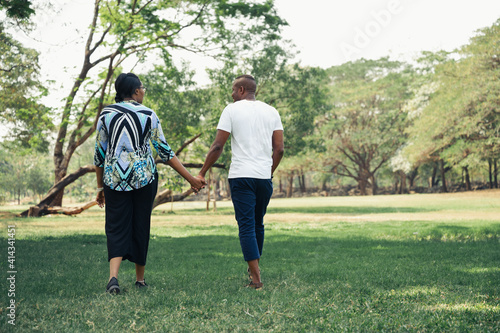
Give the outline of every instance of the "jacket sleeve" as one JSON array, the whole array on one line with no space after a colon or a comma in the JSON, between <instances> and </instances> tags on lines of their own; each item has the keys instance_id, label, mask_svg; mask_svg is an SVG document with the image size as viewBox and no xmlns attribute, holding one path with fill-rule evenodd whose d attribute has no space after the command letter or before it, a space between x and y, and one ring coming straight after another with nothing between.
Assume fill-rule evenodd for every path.
<instances>
[{"instance_id":1,"label":"jacket sleeve","mask_svg":"<svg viewBox=\"0 0 500 333\"><path fill-rule=\"evenodd\" d=\"M151 139L151 143L158 153L159 157L165 162L166 162L175 156L175 154L172 150L167 142L163 133L161 125L158 117L153 112L151 130L152 130Z\"/></svg>"},{"instance_id":2,"label":"jacket sleeve","mask_svg":"<svg viewBox=\"0 0 500 333\"><path fill-rule=\"evenodd\" d=\"M99 119L96 129L96 140L94 154L94 165L98 167L104 167L104 165L108 143L108 136L107 131L101 119Z\"/></svg>"}]
</instances>

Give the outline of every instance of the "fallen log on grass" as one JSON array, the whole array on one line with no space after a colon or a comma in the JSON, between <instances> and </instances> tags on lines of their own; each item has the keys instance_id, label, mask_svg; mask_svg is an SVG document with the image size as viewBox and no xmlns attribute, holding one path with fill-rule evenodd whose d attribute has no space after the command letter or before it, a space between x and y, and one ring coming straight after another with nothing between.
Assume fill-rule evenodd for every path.
<instances>
[{"instance_id":1,"label":"fallen log on grass","mask_svg":"<svg viewBox=\"0 0 500 333\"><path fill-rule=\"evenodd\" d=\"M157 206L162 204L167 203L174 201L181 201L183 200L187 197L194 192L190 187L190 189L180 194L176 194L172 196L172 190L168 189L157 194L153 204L153 208L157 207Z\"/></svg>"},{"instance_id":2,"label":"fallen log on grass","mask_svg":"<svg viewBox=\"0 0 500 333\"><path fill-rule=\"evenodd\" d=\"M95 172L95 166L91 165L88 165L81 167L76 171L68 175L67 175L52 187L41 201L35 206L30 207L28 210L24 211L19 215L22 217L35 217L42 216L48 214L42 214L36 215L37 212L43 213L47 209L49 208L49 205L55 197L59 192L59 191L63 191L65 187L73 182L80 177L90 172Z\"/></svg>"},{"instance_id":3,"label":"fallen log on grass","mask_svg":"<svg viewBox=\"0 0 500 333\"><path fill-rule=\"evenodd\" d=\"M32 206L26 211L20 214L20 216L27 217L38 217L51 214L77 215L86 210L96 205L97 205L97 201L93 200L79 207L60 207L56 206L50 207L48 205L44 205L40 207L38 206ZM22 215L25 214L27 215Z\"/></svg>"}]
</instances>

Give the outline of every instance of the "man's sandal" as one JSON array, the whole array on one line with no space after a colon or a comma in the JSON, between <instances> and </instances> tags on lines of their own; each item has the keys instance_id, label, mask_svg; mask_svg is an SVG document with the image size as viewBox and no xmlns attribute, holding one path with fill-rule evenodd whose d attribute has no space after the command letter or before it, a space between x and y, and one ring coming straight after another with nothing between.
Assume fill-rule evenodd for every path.
<instances>
[{"instance_id":1,"label":"man's sandal","mask_svg":"<svg viewBox=\"0 0 500 333\"><path fill-rule=\"evenodd\" d=\"M256 283L255 284L252 280L246 287L256 289L254 290L259 290L263 287L263 283L262 282Z\"/></svg>"},{"instance_id":2,"label":"man's sandal","mask_svg":"<svg viewBox=\"0 0 500 333\"><path fill-rule=\"evenodd\" d=\"M135 283L135 287L139 289L144 288L146 288L150 286L144 281L146 280L141 280L143 281L136 281Z\"/></svg>"}]
</instances>

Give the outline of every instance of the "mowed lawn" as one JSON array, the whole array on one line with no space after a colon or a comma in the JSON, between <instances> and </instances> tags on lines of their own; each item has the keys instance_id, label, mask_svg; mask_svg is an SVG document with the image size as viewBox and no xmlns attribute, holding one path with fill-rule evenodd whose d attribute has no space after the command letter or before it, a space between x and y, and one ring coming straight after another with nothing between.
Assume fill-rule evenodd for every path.
<instances>
[{"instance_id":1,"label":"mowed lawn","mask_svg":"<svg viewBox=\"0 0 500 333\"><path fill-rule=\"evenodd\" d=\"M500 332L500 190L488 190L470 193L359 197L300 198L271 200L266 219L266 238L261 266L264 289L258 292L244 287L247 282L246 265L242 258L231 202L217 202L217 212L206 212L204 202L180 202L174 204L174 213L170 213L170 203L154 209L146 281L152 286L146 291L134 289L134 265L128 261L122 264L119 280L124 293L113 297L104 292L108 277L108 268L103 211L96 207L75 217L52 216L35 219L14 218L4 211L13 207L3 207L1 242L3 281L1 300L0 331L33 332L133 332L409 332ZM7 225L16 225L15 328L8 323L7 266Z\"/></svg>"}]
</instances>

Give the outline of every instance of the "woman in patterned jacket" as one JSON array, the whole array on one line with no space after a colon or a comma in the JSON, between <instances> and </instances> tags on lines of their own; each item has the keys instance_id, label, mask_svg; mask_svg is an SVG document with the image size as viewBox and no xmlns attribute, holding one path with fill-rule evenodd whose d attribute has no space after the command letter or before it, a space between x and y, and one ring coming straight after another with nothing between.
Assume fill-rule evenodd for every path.
<instances>
[{"instance_id":1,"label":"woman in patterned jacket","mask_svg":"<svg viewBox=\"0 0 500 333\"><path fill-rule=\"evenodd\" d=\"M94 157L97 179L97 203L102 208L105 204L107 247L110 266L110 276L106 291L115 294L119 293L118 273L122 260L128 260L135 263L136 273L136 288L147 287L144 276L150 233L150 220L154 199L157 193L158 177L156 166L150 146L150 142L158 153L159 157L188 181L195 192L204 187L204 182L190 174L179 161L165 139L159 119L154 111L142 105L146 89L134 73L121 73L115 81L116 94L115 103L104 108L99 117L96 130L97 134Z\"/></svg>"}]
</instances>

